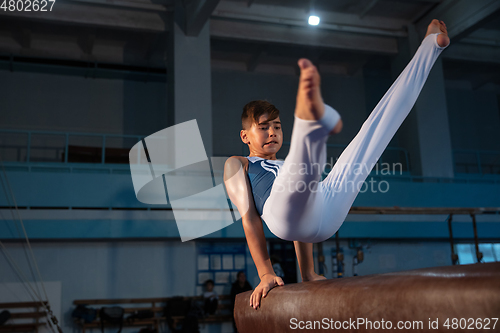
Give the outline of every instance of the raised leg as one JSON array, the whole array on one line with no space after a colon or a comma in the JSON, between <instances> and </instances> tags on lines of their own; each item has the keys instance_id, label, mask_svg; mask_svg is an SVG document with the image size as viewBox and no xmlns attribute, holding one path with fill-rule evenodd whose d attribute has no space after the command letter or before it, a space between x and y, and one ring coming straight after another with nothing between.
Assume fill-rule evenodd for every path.
<instances>
[{"instance_id":1,"label":"raised leg","mask_svg":"<svg viewBox=\"0 0 500 333\"><path fill-rule=\"evenodd\" d=\"M324 212L320 231L315 241L326 239L332 236L341 225L368 175L412 108L437 58L449 42L445 25L434 19L429 26L428 33L410 62L380 101L362 126L359 132L342 153L331 172L321 184L325 193Z\"/></svg>"},{"instance_id":2,"label":"raised leg","mask_svg":"<svg viewBox=\"0 0 500 333\"><path fill-rule=\"evenodd\" d=\"M326 141L330 132L335 130L340 121L340 115L332 108L323 104L319 86L320 82L317 70L307 59L301 59L299 63L301 74L297 96L297 104L291 142L290 151L272 187L270 195L264 206L262 217L271 231L280 238L288 240L300 240L307 243L310 238L315 237L319 229L320 217L317 205L321 206L321 193L317 194L317 188L321 178L323 167L326 162Z\"/></svg>"}]
</instances>

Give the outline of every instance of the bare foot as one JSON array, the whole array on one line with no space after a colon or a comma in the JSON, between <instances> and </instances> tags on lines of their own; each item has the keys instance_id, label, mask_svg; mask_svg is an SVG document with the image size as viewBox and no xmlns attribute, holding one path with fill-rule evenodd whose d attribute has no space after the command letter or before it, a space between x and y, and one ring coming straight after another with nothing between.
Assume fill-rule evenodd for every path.
<instances>
[{"instance_id":1,"label":"bare foot","mask_svg":"<svg viewBox=\"0 0 500 333\"><path fill-rule=\"evenodd\" d=\"M316 67L307 59L302 58L298 62L301 71L297 96L295 114L298 118L306 120L316 120L321 119L324 113L324 104L321 96L320 87L320 76Z\"/></svg>"},{"instance_id":2,"label":"bare foot","mask_svg":"<svg viewBox=\"0 0 500 333\"><path fill-rule=\"evenodd\" d=\"M311 281L323 280L328 279L324 276L319 275L314 272L312 273L311 273L306 277L302 277L302 282Z\"/></svg>"},{"instance_id":3,"label":"bare foot","mask_svg":"<svg viewBox=\"0 0 500 333\"><path fill-rule=\"evenodd\" d=\"M450 41L445 23L436 19L433 19L429 25L425 36L426 38L429 34L440 33L437 37L437 42L440 47L445 47L449 45Z\"/></svg>"}]
</instances>

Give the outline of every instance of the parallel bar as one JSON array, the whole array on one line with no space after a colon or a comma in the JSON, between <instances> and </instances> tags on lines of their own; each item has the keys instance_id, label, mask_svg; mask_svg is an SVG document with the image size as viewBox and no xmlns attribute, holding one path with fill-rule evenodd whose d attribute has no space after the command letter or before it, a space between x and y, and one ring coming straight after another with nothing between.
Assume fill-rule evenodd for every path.
<instances>
[{"instance_id":1,"label":"parallel bar","mask_svg":"<svg viewBox=\"0 0 500 333\"><path fill-rule=\"evenodd\" d=\"M139 298L117 299L94 299L74 300L73 303L74 305L85 304L83 305L104 304L120 304L129 303L133 304L150 303L161 303L166 302L174 298L172 297L160 297L156 298ZM203 299L203 296L193 296L189 297L185 296L187 297L183 297L184 300L197 299ZM231 297L227 295L219 295L219 299L228 299Z\"/></svg>"},{"instance_id":2,"label":"parallel bar","mask_svg":"<svg viewBox=\"0 0 500 333\"><path fill-rule=\"evenodd\" d=\"M349 214L464 214L468 215L473 214L481 214L485 212L500 212L500 207L466 207L462 208L458 207L351 207Z\"/></svg>"}]
</instances>

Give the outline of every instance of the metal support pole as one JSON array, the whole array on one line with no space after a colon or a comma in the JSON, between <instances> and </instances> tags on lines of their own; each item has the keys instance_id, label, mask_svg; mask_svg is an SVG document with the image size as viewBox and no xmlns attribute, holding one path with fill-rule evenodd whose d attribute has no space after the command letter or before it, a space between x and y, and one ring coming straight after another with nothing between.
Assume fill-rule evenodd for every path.
<instances>
[{"instance_id":1,"label":"metal support pole","mask_svg":"<svg viewBox=\"0 0 500 333\"><path fill-rule=\"evenodd\" d=\"M68 163L68 152L69 138L69 134L67 133L65 133L65 154L64 163Z\"/></svg>"},{"instance_id":2,"label":"metal support pole","mask_svg":"<svg viewBox=\"0 0 500 333\"><path fill-rule=\"evenodd\" d=\"M448 224L450 240L451 252L452 265L456 265L458 261L458 255L455 253L454 248L453 238L452 227L452 218L453 214L450 214L448 220Z\"/></svg>"},{"instance_id":3,"label":"metal support pole","mask_svg":"<svg viewBox=\"0 0 500 333\"><path fill-rule=\"evenodd\" d=\"M28 136L27 149L27 153L26 162L30 163L30 155L31 139L31 132L28 132Z\"/></svg>"},{"instance_id":4,"label":"metal support pole","mask_svg":"<svg viewBox=\"0 0 500 333\"><path fill-rule=\"evenodd\" d=\"M335 235L336 239L336 244L337 268L337 278L340 278L344 276L344 271L343 262L344 258L343 253L340 252L339 236L339 232L337 231Z\"/></svg>"},{"instance_id":5,"label":"metal support pole","mask_svg":"<svg viewBox=\"0 0 500 333\"><path fill-rule=\"evenodd\" d=\"M319 275L324 276L325 276L325 258L323 252L323 243L321 242L319 243L317 243L317 253L318 267L318 271Z\"/></svg>"},{"instance_id":6,"label":"metal support pole","mask_svg":"<svg viewBox=\"0 0 500 333\"><path fill-rule=\"evenodd\" d=\"M105 164L105 151L106 139L106 135L103 135L102 140L102 147L101 160L102 164Z\"/></svg>"},{"instance_id":7,"label":"metal support pole","mask_svg":"<svg viewBox=\"0 0 500 333\"><path fill-rule=\"evenodd\" d=\"M482 174L481 162L480 157L480 152L478 151L476 151L476 161L478 166L478 170L479 174Z\"/></svg>"},{"instance_id":8,"label":"metal support pole","mask_svg":"<svg viewBox=\"0 0 500 333\"><path fill-rule=\"evenodd\" d=\"M478 262L481 262L483 255L479 250L478 244L477 227L476 221L475 214L471 214L472 219L473 223L474 235L475 243L476 255Z\"/></svg>"}]
</instances>

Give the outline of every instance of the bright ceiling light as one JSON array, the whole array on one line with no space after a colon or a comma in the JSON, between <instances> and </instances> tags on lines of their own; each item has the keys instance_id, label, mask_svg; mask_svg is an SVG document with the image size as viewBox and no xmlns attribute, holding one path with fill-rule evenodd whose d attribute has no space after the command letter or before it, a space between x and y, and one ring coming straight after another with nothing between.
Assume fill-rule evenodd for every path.
<instances>
[{"instance_id":1,"label":"bright ceiling light","mask_svg":"<svg viewBox=\"0 0 500 333\"><path fill-rule=\"evenodd\" d=\"M320 18L319 17L314 15L310 15L309 18L308 23L311 25L318 25L320 21Z\"/></svg>"}]
</instances>

